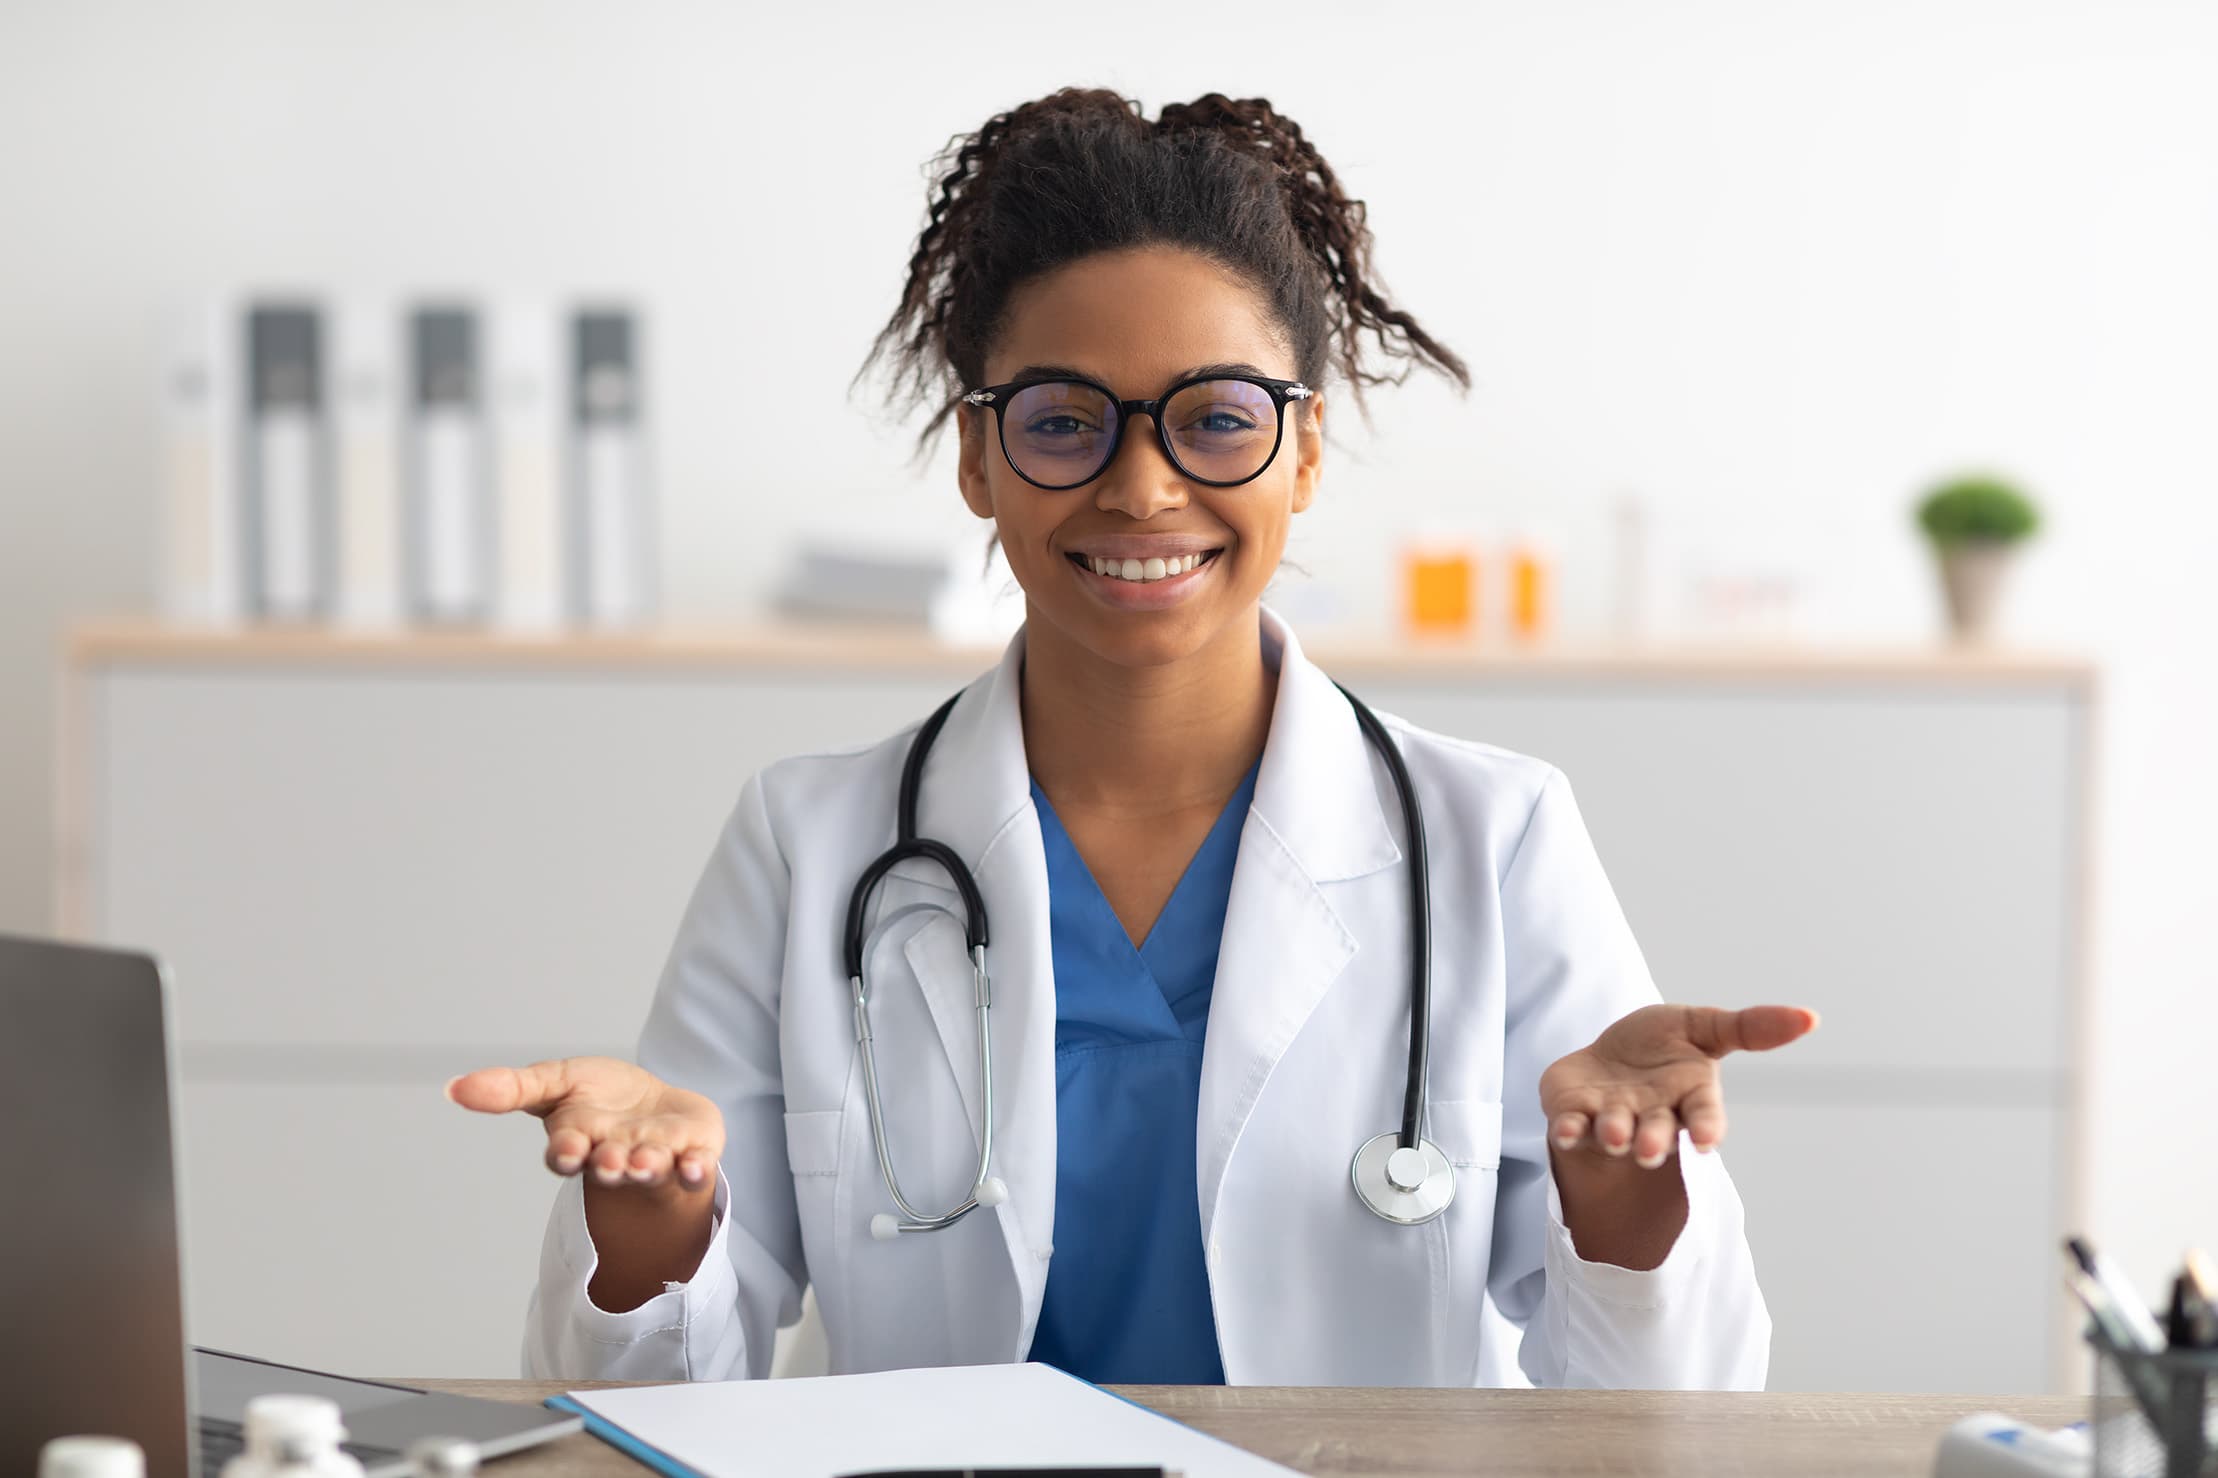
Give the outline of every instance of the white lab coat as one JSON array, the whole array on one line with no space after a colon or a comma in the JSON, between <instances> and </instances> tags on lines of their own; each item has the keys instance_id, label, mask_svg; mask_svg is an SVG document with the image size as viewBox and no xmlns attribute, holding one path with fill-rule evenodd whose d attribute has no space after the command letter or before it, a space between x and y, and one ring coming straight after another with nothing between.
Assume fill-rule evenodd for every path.
<instances>
[{"instance_id":1,"label":"white lab coat","mask_svg":"<svg viewBox=\"0 0 2218 1478\"><path fill-rule=\"evenodd\" d=\"M1363 1140L1399 1126L1406 1070L1409 921L1398 799L1348 704L1267 608L1263 644L1280 671L1271 728L1240 840L1205 1039L1196 1133L1201 1224L1223 1371L1231 1384L1463 1385L1519 1383L1636 1388L1761 1388L1771 1328L1743 1232L1742 1206L1719 1158L1680 1146L1690 1217L1661 1266L1641 1272L1580 1259L1552 1181L1537 1082L1545 1068L1657 994L1561 773L1539 760L1384 718L1407 760L1426 822L1431 871L1433 1004L1427 1133L1456 1167L1456 1197L1444 1215L1414 1228L1379 1220L1352 1193L1349 1160ZM946 841L972 867L990 914L995 1167L1010 1197L941 1231L873 1241L870 1218L893 1207L875 1161L841 949L843 922L855 878L894 837L898 776L916 726L869 746L783 759L747 780L686 911L637 1049L644 1068L716 1101L728 1126L713 1237L698 1271L633 1311L601 1311L585 1292L595 1262L577 1177L557 1190L524 1339L524 1374L534 1378L720 1379L767 1375L775 1335L814 1284L833 1373L1025 1358L1055 1243L1056 1108L1048 882L1019 719L1020 631L998 667L969 686L936 741L921 781L920 833ZM929 863L903 862L877 890L866 962L891 1155L911 1202L935 1211L963 1198L975 1167L979 1110L972 982L951 886ZM1481 1318L1485 1294L1510 1323Z\"/></svg>"}]
</instances>

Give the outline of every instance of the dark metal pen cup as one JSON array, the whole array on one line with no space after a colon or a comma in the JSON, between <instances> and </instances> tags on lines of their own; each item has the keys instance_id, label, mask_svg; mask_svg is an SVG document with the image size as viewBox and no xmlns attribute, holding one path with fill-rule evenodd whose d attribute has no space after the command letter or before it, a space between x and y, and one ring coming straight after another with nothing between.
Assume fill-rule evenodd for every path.
<instances>
[{"instance_id":1,"label":"dark metal pen cup","mask_svg":"<svg viewBox=\"0 0 2218 1478\"><path fill-rule=\"evenodd\" d=\"M2214 1418L2218 1418L2218 1350L2168 1350L2151 1353L2120 1347L2108 1339L2099 1326L2090 1325L2085 1336L2097 1355L2092 1433L2097 1478L2218 1478L2218 1441L2214 1441Z\"/></svg>"}]
</instances>

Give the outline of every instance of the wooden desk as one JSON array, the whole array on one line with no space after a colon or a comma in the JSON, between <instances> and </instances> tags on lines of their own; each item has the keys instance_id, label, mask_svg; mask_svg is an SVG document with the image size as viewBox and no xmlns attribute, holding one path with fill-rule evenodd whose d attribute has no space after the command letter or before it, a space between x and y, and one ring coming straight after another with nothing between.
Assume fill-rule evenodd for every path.
<instances>
[{"instance_id":1,"label":"wooden desk","mask_svg":"<svg viewBox=\"0 0 2218 1478\"><path fill-rule=\"evenodd\" d=\"M1490 1478L1805 1478L1908 1478L1929 1473L1939 1437L1953 1421L1974 1411L2001 1410L2042 1425L2059 1426L2086 1416L2087 1398L1853 1394L1125 1386L1109 1388L1188 1424L1310 1474L1478 1475ZM582 1435L488 1466L496 1478L620 1478L646 1470L594 1437ZM620 1383L421 1380L405 1384L481 1397L535 1402L557 1391Z\"/></svg>"}]
</instances>

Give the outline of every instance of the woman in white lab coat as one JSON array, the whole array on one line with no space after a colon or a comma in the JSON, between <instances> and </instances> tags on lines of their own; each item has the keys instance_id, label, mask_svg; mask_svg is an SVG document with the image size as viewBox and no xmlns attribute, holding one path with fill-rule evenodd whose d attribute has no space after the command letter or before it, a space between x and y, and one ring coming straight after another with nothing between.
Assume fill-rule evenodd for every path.
<instances>
[{"instance_id":1,"label":"woman in white lab coat","mask_svg":"<svg viewBox=\"0 0 2218 1478\"><path fill-rule=\"evenodd\" d=\"M1361 364L1358 335L1468 383L1463 364L1380 293L1362 212L1296 125L1263 102L1210 95L1150 119L1112 92L1066 90L1000 115L949 146L901 303L880 338L918 395L947 392L925 434L957 418L961 496L994 529L1026 598L1026 622L999 664L960 693L923 766L916 821L974 873L990 927L992 1195L944 1228L873 1238L896 1208L878 1164L842 940L851 888L894 837L899 777L919 725L858 748L789 757L746 779L682 922L632 1064L594 1057L477 1070L447 1089L466 1108L539 1115L558 1187L523 1343L527 1375L661 1379L758 1377L813 1284L834 1372L1043 1358L1092 1379L1415 1385L1761 1386L1770 1336L1735 1193L1715 1150L1726 1130L1717 1061L1730 1050L1779 1048L1815 1024L1805 1010L1661 1005L1561 774L1542 761L1381 716L1408 769L1429 840L1432 990L1424 1133L1454 1174L1447 1210L1411 1226L1372 1214L1350 1180L1356 1148L1401 1123L1411 1015L1410 842L1389 768L1345 699L1263 601L1295 517L1324 490L1323 382L1382 383ZM972 1193L984 1123L971 963L950 875L912 858L882 878L861 920L887 1150L905 1193L930 1213Z\"/></svg>"}]
</instances>

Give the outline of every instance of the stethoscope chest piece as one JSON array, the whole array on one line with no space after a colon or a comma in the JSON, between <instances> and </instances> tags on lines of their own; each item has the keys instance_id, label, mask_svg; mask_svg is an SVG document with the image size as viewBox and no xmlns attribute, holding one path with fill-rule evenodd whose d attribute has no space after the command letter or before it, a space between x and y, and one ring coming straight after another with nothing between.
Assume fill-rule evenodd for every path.
<instances>
[{"instance_id":1,"label":"stethoscope chest piece","mask_svg":"<svg viewBox=\"0 0 2218 1478\"><path fill-rule=\"evenodd\" d=\"M1415 1225L1431 1220L1447 1208L1455 1196L1455 1176L1444 1154L1428 1140L1420 1139L1415 1148L1402 1148L1398 1132L1387 1132L1365 1142L1353 1159L1351 1174L1357 1196L1376 1215L1396 1224Z\"/></svg>"}]
</instances>

